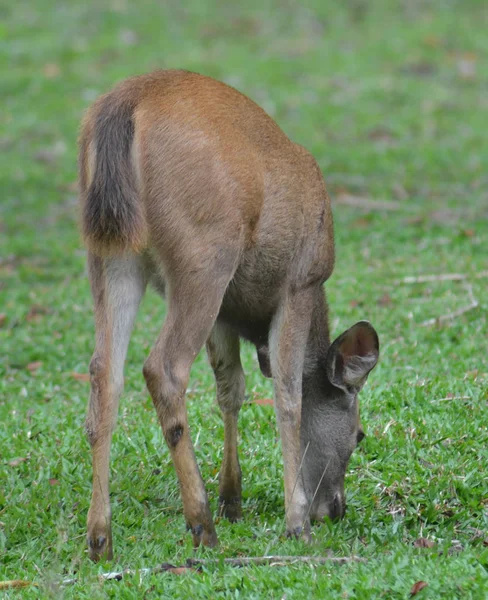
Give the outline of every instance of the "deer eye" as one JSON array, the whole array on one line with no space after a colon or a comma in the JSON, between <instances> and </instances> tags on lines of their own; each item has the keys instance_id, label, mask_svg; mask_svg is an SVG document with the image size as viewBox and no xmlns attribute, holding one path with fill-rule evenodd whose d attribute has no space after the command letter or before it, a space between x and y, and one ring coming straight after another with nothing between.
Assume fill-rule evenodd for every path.
<instances>
[{"instance_id":1,"label":"deer eye","mask_svg":"<svg viewBox=\"0 0 488 600\"><path fill-rule=\"evenodd\" d=\"M363 439L364 439L365 435L364 431L361 429L359 429L357 433L357 444L360 444Z\"/></svg>"}]
</instances>

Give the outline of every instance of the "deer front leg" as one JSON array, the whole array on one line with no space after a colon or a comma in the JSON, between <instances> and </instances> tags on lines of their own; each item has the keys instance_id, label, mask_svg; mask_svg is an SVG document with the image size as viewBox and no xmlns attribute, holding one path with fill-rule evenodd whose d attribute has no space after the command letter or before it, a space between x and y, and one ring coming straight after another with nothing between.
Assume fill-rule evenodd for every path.
<instances>
[{"instance_id":1,"label":"deer front leg","mask_svg":"<svg viewBox=\"0 0 488 600\"><path fill-rule=\"evenodd\" d=\"M240 348L238 335L225 324L216 322L207 343L207 350L210 362L214 372L217 390L217 401L221 410L224 423L224 456L219 475L219 493L220 513L233 522L241 519L241 470L239 462L237 445L238 425L238 415L244 400L245 388L245 381L240 359Z\"/></svg>"},{"instance_id":2,"label":"deer front leg","mask_svg":"<svg viewBox=\"0 0 488 600\"><path fill-rule=\"evenodd\" d=\"M298 537L301 536L308 541L310 537L310 523L307 516L308 502L300 471L301 455L300 435L302 396L302 377L305 352L310 326L313 301L310 289L288 293L273 320L270 333L270 358L274 384L275 404L281 439L284 467L285 509L286 527L287 535Z\"/></svg>"}]
</instances>

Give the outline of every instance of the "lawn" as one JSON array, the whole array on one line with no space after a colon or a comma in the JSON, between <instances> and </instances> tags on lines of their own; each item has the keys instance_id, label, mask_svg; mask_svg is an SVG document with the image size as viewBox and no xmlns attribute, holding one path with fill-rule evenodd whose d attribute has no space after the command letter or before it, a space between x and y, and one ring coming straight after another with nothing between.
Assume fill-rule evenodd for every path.
<instances>
[{"instance_id":1,"label":"lawn","mask_svg":"<svg viewBox=\"0 0 488 600\"><path fill-rule=\"evenodd\" d=\"M385 0L311 1L301 6L290 1L252 0L246 3L108 0L18 1L0 6L1 89L0 172L0 470L0 580L21 579L37 585L5 593L5 597L124 598L408 598L415 583L427 583L416 598L485 598L488 593L488 432L488 172L487 116L488 104L488 7L480 0ZM236 525L217 519L220 548L194 552L185 529L175 474L140 369L164 319L165 306L154 292L146 294L133 335L126 367L126 383L113 444L111 487L115 562L92 565L85 548L85 526L91 488L91 455L83 430L89 387L86 378L94 331L84 252L77 229L76 138L82 111L117 80L158 67L181 67L220 78L258 101L291 138L313 151L325 175L334 206L337 258L335 272L327 285L333 335L361 319L371 320L381 337L381 358L361 396L361 415L367 436L351 459L346 480L348 508L344 521L315 526L311 546L284 537L284 507L281 456L273 407L262 400L272 397L272 385L261 377L252 347L242 346L248 398L241 412L239 442L244 489L244 520ZM187 399L193 438L213 510L217 513L217 475L223 451L223 427L216 403L213 376L203 352L194 365ZM261 555L359 556L363 560L345 564L230 567L218 558ZM129 576L120 581L101 582L97 574L110 570L135 569L166 563L181 565L192 556L217 560L200 571ZM77 583L60 587L65 578L75 578ZM442 280L444 274L459 274L461 278ZM433 274L433 280L407 280Z\"/></svg>"}]
</instances>

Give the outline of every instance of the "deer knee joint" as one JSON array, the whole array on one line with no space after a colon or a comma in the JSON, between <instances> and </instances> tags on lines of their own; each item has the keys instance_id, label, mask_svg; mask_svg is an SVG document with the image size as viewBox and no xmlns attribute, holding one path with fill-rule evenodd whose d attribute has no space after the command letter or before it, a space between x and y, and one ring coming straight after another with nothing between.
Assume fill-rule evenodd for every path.
<instances>
[{"instance_id":1,"label":"deer knee joint","mask_svg":"<svg viewBox=\"0 0 488 600\"><path fill-rule=\"evenodd\" d=\"M108 372L107 366L104 361L98 354L94 354L90 362L89 367L90 380L92 392L92 396L99 393L106 387Z\"/></svg>"},{"instance_id":2,"label":"deer knee joint","mask_svg":"<svg viewBox=\"0 0 488 600\"><path fill-rule=\"evenodd\" d=\"M301 412L298 406L294 404L285 402L283 405L276 407L279 421L283 424L299 424L301 420Z\"/></svg>"},{"instance_id":3,"label":"deer knee joint","mask_svg":"<svg viewBox=\"0 0 488 600\"><path fill-rule=\"evenodd\" d=\"M85 426L85 432L89 443L92 448L95 445L97 437L96 427L89 417L86 419Z\"/></svg>"},{"instance_id":4,"label":"deer knee joint","mask_svg":"<svg viewBox=\"0 0 488 600\"><path fill-rule=\"evenodd\" d=\"M146 383L155 404L157 408L161 408L166 412L172 412L184 395L189 375L189 370L179 369L173 365L157 363L149 357L146 361L143 368L143 372Z\"/></svg>"},{"instance_id":5,"label":"deer knee joint","mask_svg":"<svg viewBox=\"0 0 488 600\"><path fill-rule=\"evenodd\" d=\"M158 374L152 365L150 363L148 358L143 365L143 375L146 382L147 388L151 391L153 387L157 384Z\"/></svg>"},{"instance_id":6,"label":"deer knee joint","mask_svg":"<svg viewBox=\"0 0 488 600\"><path fill-rule=\"evenodd\" d=\"M103 374L105 370L105 366L103 361L99 355L95 354L92 358L89 365L89 373L91 378L95 378L99 377Z\"/></svg>"}]
</instances>

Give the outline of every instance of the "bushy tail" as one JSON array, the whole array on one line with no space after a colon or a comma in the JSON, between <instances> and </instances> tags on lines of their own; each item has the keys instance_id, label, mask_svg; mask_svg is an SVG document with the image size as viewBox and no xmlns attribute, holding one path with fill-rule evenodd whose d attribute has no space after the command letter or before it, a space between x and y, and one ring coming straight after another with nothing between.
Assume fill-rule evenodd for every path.
<instances>
[{"instance_id":1,"label":"bushy tail","mask_svg":"<svg viewBox=\"0 0 488 600\"><path fill-rule=\"evenodd\" d=\"M84 239L89 249L98 254L118 253L131 249L138 252L146 245L147 235L147 227L142 200L138 191L134 167L132 161L132 146L134 134L134 126L133 117L134 103L108 94L95 107L93 120L90 124L91 135L82 134L80 144L80 176L82 203L82 230Z\"/></svg>"}]
</instances>

